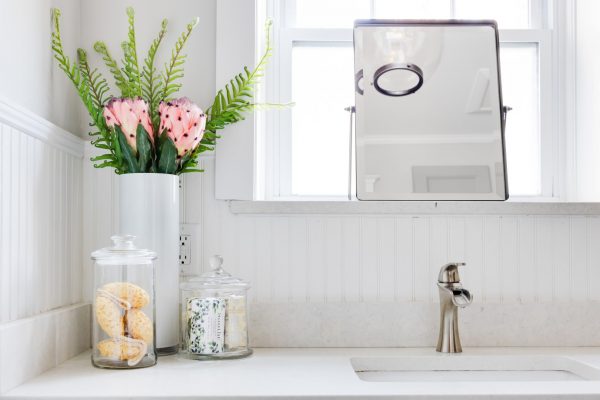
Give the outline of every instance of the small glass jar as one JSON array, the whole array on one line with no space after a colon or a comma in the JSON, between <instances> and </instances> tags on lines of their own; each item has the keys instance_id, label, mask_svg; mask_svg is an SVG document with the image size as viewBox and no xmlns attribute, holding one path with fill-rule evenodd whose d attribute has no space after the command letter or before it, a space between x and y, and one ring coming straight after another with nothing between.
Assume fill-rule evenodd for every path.
<instances>
[{"instance_id":1,"label":"small glass jar","mask_svg":"<svg viewBox=\"0 0 600 400\"><path fill-rule=\"evenodd\" d=\"M91 256L94 261L94 294L92 338L93 342L92 365L101 368L122 369L141 368L155 365L157 360L154 341L155 333L154 266L153 262L156 258L156 253L135 247L133 241L135 237L130 235L112 236L113 246L95 251Z\"/></svg>"},{"instance_id":2,"label":"small glass jar","mask_svg":"<svg viewBox=\"0 0 600 400\"><path fill-rule=\"evenodd\" d=\"M219 256L213 256L210 261L211 270L199 277L190 279L181 284L181 348L180 355L186 358L199 360L208 359L227 359L245 357L253 353L248 344L247 290L250 288L248 283L232 276L222 268L223 259Z\"/></svg>"}]
</instances>

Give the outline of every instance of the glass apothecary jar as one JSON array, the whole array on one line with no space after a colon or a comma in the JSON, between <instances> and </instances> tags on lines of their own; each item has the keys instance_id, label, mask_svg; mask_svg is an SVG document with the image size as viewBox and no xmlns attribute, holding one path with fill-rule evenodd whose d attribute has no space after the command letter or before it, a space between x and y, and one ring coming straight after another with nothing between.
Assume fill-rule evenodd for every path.
<instances>
[{"instance_id":1,"label":"glass apothecary jar","mask_svg":"<svg viewBox=\"0 0 600 400\"><path fill-rule=\"evenodd\" d=\"M222 268L223 260L221 256L213 256L210 261L211 270L199 277L190 279L181 284L181 348L180 355L186 358L199 360L208 359L223 359L240 358L253 354L248 344L247 292L250 284L240 279L234 277Z\"/></svg>"},{"instance_id":2,"label":"glass apothecary jar","mask_svg":"<svg viewBox=\"0 0 600 400\"><path fill-rule=\"evenodd\" d=\"M112 237L113 246L95 251L91 256L94 261L94 292L92 336L93 344L92 361L93 365L100 368L125 369L149 367L156 364L156 355L154 341L155 333L154 266L153 262L156 258L156 253L136 247L133 242L135 237L130 235L117 235Z\"/></svg>"}]
</instances>

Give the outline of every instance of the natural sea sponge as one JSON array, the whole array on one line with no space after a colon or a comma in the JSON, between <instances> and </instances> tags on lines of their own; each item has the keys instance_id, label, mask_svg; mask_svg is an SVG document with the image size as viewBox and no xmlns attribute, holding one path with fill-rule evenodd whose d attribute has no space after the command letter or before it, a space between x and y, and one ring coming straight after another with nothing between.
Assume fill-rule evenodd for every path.
<instances>
[{"instance_id":1,"label":"natural sea sponge","mask_svg":"<svg viewBox=\"0 0 600 400\"><path fill-rule=\"evenodd\" d=\"M104 340L97 344L97 348L101 356L118 361L127 361L128 366L136 366L143 358L147 352L147 346L145 342L141 340L132 339L127 337L118 337Z\"/></svg>"},{"instance_id":2,"label":"natural sea sponge","mask_svg":"<svg viewBox=\"0 0 600 400\"><path fill-rule=\"evenodd\" d=\"M128 282L113 282L103 286L96 291L95 310L97 323L110 338L99 342L96 347L101 356L117 361L127 361L128 366L134 366L140 362L148 352L148 346L152 344L154 332L152 320L140 309L151 302L147 291L136 285Z\"/></svg>"},{"instance_id":3,"label":"natural sea sponge","mask_svg":"<svg viewBox=\"0 0 600 400\"><path fill-rule=\"evenodd\" d=\"M119 305L109 298L101 294L98 294L95 301L95 306L96 320L99 325L106 334L111 337L118 337L124 335L124 318L123 311Z\"/></svg>"},{"instance_id":4,"label":"natural sea sponge","mask_svg":"<svg viewBox=\"0 0 600 400\"><path fill-rule=\"evenodd\" d=\"M114 282L102 286L99 290L109 293L119 299L123 304L122 306L127 309L132 308L141 308L149 304L150 300L149 294L142 288L134 284L127 282Z\"/></svg>"},{"instance_id":5,"label":"natural sea sponge","mask_svg":"<svg viewBox=\"0 0 600 400\"><path fill-rule=\"evenodd\" d=\"M151 319L142 311L138 309L130 309L126 314L126 319L127 331L129 335L133 338L143 340L146 344L151 345L153 338L153 325Z\"/></svg>"}]
</instances>

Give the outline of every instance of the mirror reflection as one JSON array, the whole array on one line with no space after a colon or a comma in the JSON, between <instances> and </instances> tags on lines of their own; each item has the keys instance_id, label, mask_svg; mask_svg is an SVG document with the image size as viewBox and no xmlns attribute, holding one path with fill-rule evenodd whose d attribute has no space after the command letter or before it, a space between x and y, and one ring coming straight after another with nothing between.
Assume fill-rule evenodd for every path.
<instances>
[{"instance_id":1,"label":"mirror reflection","mask_svg":"<svg viewBox=\"0 0 600 400\"><path fill-rule=\"evenodd\" d=\"M356 183L357 197L361 200L504 200L508 198L503 130L503 107L501 93L498 52L498 32L494 22L478 22L460 23L448 21L425 22L367 20L356 22L354 32L356 119Z\"/></svg>"}]
</instances>

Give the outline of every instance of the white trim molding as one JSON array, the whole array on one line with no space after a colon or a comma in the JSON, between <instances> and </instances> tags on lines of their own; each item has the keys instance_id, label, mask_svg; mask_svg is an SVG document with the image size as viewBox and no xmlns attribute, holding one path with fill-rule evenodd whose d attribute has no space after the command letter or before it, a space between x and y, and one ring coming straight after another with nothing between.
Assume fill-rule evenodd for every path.
<instances>
[{"instance_id":1,"label":"white trim molding","mask_svg":"<svg viewBox=\"0 0 600 400\"><path fill-rule=\"evenodd\" d=\"M320 215L324 214L341 215L349 214L370 215L386 214L399 215L592 215L600 215L600 203L531 202L503 202L469 201L229 201L229 210L234 214L259 214L276 215L299 214Z\"/></svg>"},{"instance_id":2,"label":"white trim molding","mask_svg":"<svg viewBox=\"0 0 600 400\"><path fill-rule=\"evenodd\" d=\"M552 123L556 125L558 130L557 145L559 150L557 155L558 159L555 183L563 201L572 201L582 199L579 195L579 185L584 183L581 179L577 164L578 156L578 134L577 111L578 106L577 51L577 0L563 0L551 2L554 9L554 26L552 32L553 54L552 63L556 66L553 78L556 100L553 105L553 114L557 116Z\"/></svg>"},{"instance_id":3,"label":"white trim molding","mask_svg":"<svg viewBox=\"0 0 600 400\"><path fill-rule=\"evenodd\" d=\"M243 66L254 67L256 59L256 1L240 0L219 0L217 4L216 43L216 86L221 89L233 78L242 71ZM256 150L255 115L249 115L244 121L228 126L225 134L217 140L216 153L216 198L221 199L228 199L251 200L255 198L256 166Z\"/></svg>"},{"instance_id":4,"label":"white trim molding","mask_svg":"<svg viewBox=\"0 0 600 400\"><path fill-rule=\"evenodd\" d=\"M52 123L32 112L20 106L16 105L4 98L0 97L0 124L6 124L19 131L61 150L77 157L83 158L85 141L72 133Z\"/></svg>"},{"instance_id":5,"label":"white trim molding","mask_svg":"<svg viewBox=\"0 0 600 400\"><path fill-rule=\"evenodd\" d=\"M90 330L91 326L91 308L89 304L81 303L67 306L32 317L11 322L0 325L0 390L0 396L10 390L90 348L91 340Z\"/></svg>"}]
</instances>

